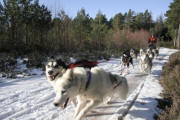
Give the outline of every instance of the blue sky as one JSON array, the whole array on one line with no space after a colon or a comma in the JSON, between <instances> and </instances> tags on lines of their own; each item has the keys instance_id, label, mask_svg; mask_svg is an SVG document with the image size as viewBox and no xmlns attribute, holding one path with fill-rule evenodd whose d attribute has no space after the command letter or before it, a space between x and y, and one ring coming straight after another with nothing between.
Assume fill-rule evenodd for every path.
<instances>
[{"instance_id":1,"label":"blue sky","mask_svg":"<svg viewBox=\"0 0 180 120\"><path fill-rule=\"evenodd\" d=\"M79 10L82 8L84 8L89 15L94 18L99 10L104 14L105 14L108 19L112 17L116 14L120 12L123 13L127 12L130 9L134 10L136 12L144 12L147 8L152 13L154 21L157 17L158 16L163 15L169 8L170 3L174 1L172 0L39 0L40 3L43 4L47 5L50 10L55 14L55 10L56 11L58 12L60 9L64 9L67 14L71 17L74 18L76 15L78 10Z\"/></svg>"},{"instance_id":2,"label":"blue sky","mask_svg":"<svg viewBox=\"0 0 180 120\"><path fill-rule=\"evenodd\" d=\"M104 14L105 14L108 19L112 17L116 14L120 12L123 13L128 12L129 9L131 9L137 13L139 12L143 12L147 9L151 12L154 20L158 17L157 16L163 15L169 8L170 3L174 1L172 0L39 0L40 4L44 4L52 11L53 15L56 13L57 13L62 9L64 9L67 14L72 18L74 18L79 10L82 8L84 8L89 15L94 18L99 10Z\"/></svg>"}]
</instances>

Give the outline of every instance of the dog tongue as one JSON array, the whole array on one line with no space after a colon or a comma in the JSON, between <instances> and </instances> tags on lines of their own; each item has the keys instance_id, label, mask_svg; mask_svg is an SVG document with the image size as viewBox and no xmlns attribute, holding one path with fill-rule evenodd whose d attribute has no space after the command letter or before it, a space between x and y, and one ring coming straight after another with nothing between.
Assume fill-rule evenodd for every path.
<instances>
[{"instance_id":1,"label":"dog tongue","mask_svg":"<svg viewBox=\"0 0 180 120\"><path fill-rule=\"evenodd\" d=\"M54 76L52 75L50 76L49 76L51 80L54 80Z\"/></svg>"}]
</instances>

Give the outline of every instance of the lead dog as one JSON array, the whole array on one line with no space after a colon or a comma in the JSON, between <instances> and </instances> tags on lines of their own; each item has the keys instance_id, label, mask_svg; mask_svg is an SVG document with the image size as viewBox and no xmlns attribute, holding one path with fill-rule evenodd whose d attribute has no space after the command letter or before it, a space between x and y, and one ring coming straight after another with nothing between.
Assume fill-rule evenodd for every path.
<instances>
[{"instance_id":1,"label":"lead dog","mask_svg":"<svg viewBox=\"0 0 180 120\"><path fill-rule=\"evenodd\" d=\"M128 86L127 81L125 77L121 77L117 75L114 75L108 72L106 72L102 69L98 67L96 67L92 68L90 72L87 72L84 68L80 67L76 67L72 69L69 69L64 73L62 77L57 80L55 87L56 96L54 101L54 105L57 106L67 107L63 105L67 104L69 99L72 98L77 97L78 103L74 116L74 120L80 120L84 117L86 113L103 101L103 98L107 96L111 96L111 94L116 93L114 92L118 93L121 98L124 99L126 98L128 91Z\"/></svg>"}]
</instances>

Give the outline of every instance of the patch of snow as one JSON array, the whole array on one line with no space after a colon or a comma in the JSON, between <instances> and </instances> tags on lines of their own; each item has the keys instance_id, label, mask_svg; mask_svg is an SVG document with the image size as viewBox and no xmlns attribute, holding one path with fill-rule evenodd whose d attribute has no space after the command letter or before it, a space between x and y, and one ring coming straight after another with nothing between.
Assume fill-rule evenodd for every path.
<instances>
[{"instance_id":1,"label":"patch of snow","mask_svg":"<svg viewBox=\"0 0 180 120\"><path fill-rule=\"evenodd\" d=\"M159 52L160 54L153 62L152 74L147 77L145 81L144 86L141 91L133 105L127 114L124 118L124 120L154 120L153 116L155 115L153 114L159 114L161 110L157 108L157 100L155 99L161 98L160 93L162 93L163 88L161 86L159 82L159 79L161 74L162 68L164 65L168 60L169 56L173 53L177 52L177 50L173 49L161 48Z\"/></svg>"},{"instance_id":2,"label":"patch of snow","mask_svg":"<svg viewBox=\"0 0 180 120\"><path fill-rule=\"evenodd\" d=\"M0 78L0 120L73 120L72 116L74 112L74 106L70 103L65 110L53 106L53 102L55 95L54 91L51 85L47 82L46 78L41 69L28 69L23 63L23 59L18 59L18 63L17 70L24 70L31 74L38 74L35 76L31 76L23 77L22 73L18 75L21 78L11 79ZM102 104L93 110L95 110L95 114L89 113L86 117L87 120L91 120L95 119L102 120L121 118L121 116L125 116L124 119L127 120L154 120L153 117L154 113L158 113L159 111L156 106L157 104L156 98L160 98L159 94L162 92L162 88L159 83L159 79L162 70L162 66L166 63L168 59L171 54L178 50L164 48L160 48L160 55L153 62L153 67L151 75L143 75L139 73L139 69L138 60L135 60L134 65L135 63L134 70L131 66L129 72L131 73L125 75L128 80L129 87L130 91L128 97L126 101L118 101L111 104L107 105ZM120 58L113 58L108 61L104 60L99 62L99 66L106 70L115 74L120 74L120 67L119 69L120 62Z\"/></svg>"},{"instance_id":3,"label":"patch of snow","mask_svg":"<svg viewBox=\"0 0 180 120\"><path fill-rule=\"evenodd\" d=\"M76 59L72 57L70 57L70 63L75 63L76 61Z\"/></svg>"}]
</instances>

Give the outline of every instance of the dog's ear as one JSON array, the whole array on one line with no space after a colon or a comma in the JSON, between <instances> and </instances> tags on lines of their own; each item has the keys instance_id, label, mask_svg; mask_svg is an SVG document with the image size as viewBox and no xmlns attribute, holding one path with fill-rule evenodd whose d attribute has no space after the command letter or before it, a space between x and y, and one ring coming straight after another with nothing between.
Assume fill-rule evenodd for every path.
<instances>
[{"instance_id":1,"label":"dog's ear","mask_svg":"<svg viewBox=\"0 0 180 120\"><path fill-rule=\"evenodd\" d=\"M53 56L49 56L51 57L47 57L47 60L55 59L55 57Z\"/></svg>"},{"instance_id":2,"label":"dog's ear","mask_svg":"<svg viewBox=\"0 0 180 120\"><path fill-rule=\"evenodd\" d=\"M61 60L61 58L58 58L56 61L58 65L63 67L63 68L67 69L67 66L64 61Z\"/></svg>"},{"instance_id":3,"label":"dog's ear","mask_svg":"<svg viewBox=\"0 0 180 120\"><path fill-rule=\"evenodd\" d=\"M63 63L62 59L61 58L57 58L59 59L56 59L56 62L59 64Z\"/></svg>"},{"instance_id":4,"label":"dog's ear","mask_svg":"<svg viewBox=\"0 0 180 120\"><path fill-rule=\"evenodd\" d=\"M50 59L55 59L55 57L53 56L51 56Z\"/></svg>"}]
</instances>

